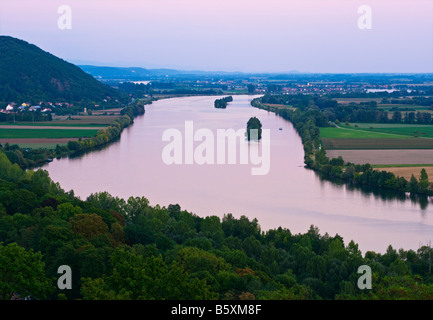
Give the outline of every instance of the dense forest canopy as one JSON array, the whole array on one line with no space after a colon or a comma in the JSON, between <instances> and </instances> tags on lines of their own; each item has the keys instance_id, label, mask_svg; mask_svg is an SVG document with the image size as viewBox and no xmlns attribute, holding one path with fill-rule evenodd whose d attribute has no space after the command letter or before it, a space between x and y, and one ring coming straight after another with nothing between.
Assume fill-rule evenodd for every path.
<instances>
[{"instance_id":1,"label":"dense forest canopy","mask_svg":"<svg viewBox=\"0 0 433 320\"><path fill-rule=\"evenodd\" d=\"M13 296L29 296L34 299L282 299L433 299L433 278L431 274L432 247L423 246L416 250L396 250L390 245L385 253L367 252L363 255L354 241L347 242L338 235L321 234L313 225L305 234L293 234L289 229L280 227L270 230L261 230L258 220L242 216L238 218L228 212L222 219L216 216L200 217L184 210L176 203L167 207L151 206L145 197L131 197L126 200L115 197L105 192L95 193L84 200L75 197L73 191L66 192L50 179L45 170L25 171L9 161L4 152L0 149L0 262L0 299L9 299ZM361 291L357 286L358 268L362 265L369 265L373 272L373 289ZM73 270L72 290L57 289L58 267L66 264Z\"/></svg>"},{"instance_id":2,"label":"dense forest canopy","mask_svg":"<svg viewBox=\"0 0 433 320\"><path fill-rule=\"evenodd\" d=\"M262 130L262 125L260 121L257 117L251 117L247 123L247 138L249 142L251 139L256 140L261 140ZM256 132L252 131L250 130L256 130Z\"/></svg>"}]
</instances>

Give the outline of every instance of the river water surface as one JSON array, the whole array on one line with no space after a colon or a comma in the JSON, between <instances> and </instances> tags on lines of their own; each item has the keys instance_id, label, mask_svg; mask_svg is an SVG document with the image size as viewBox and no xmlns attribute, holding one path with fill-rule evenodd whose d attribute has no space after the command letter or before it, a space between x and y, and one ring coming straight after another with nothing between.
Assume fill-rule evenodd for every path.
<instances>
[{"instance_id":1,"label":"river water surface","mask_svg":"<svg viewBox=\"0 0 433 320\"><path fill-rule=\"evenodd\" d=\"M177 203L184 209L201 216L216 215L220 217L231 212L236 218L246 214L250 219L257 218L263 231L281 226L289 229L293 233L305 233L311 225L318 226L321 234L342 235L346 245L351 239L356 242L363 253L369 250L384 252L390 243L394 248L415 249L433 239L433 205L421 210L420 205L409 200L385 200L381 197L322 180L312 171L304 168L302 141L290 123L270 112L253 108L250 104L253 96L234 96L234 101L225 109L215 109L213 103L216 97L191 97L160 100L146 107L146 115L136 118L132 126L124 130L119 141L102 150L89 153L79 158L55 160L44 167L54 181L59 182L64 190L74 190L75 194L84 199L93 192L107 191L114 196L118 196L126 199L130 196L143 196L149 199L151 205L166 206ZM194 129L206 128L217 134L217 129L244 129L249 118L257 116L265 129L270 129L270 172L266 175L251 175L252 164L225 164L186 164L166 165L162 158L162 152L169 142L161 141L165 129L177 129L183 133L186 121L193 121Z\"/></svg>"}]
</instances>

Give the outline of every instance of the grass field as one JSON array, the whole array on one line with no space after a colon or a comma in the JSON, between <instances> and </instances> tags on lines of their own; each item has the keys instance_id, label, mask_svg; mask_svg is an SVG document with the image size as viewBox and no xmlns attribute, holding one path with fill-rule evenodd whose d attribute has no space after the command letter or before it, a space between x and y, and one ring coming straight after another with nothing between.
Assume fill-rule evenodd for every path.
<instances>
[{"instance_id":1,"label":"grass field","mask_svg":"<svg viewBox=\"0 0 433 320\"><path fill-rule=\"evenodd\" d=\"M55 149L56 147L56 145L62 146L66 146L68 144L66 143L17 143L18 146L22 148L26 148L39 149L39 148L46 149Z\"/></svg>"},{"instance_id":2,"label":"grass field","mask_svg":"<svg viewBox=\"0 0 433 320\"><path fill-rule=\"evenodd\" d=\"M413 137L416 135L423 138L433 138L433 125L421 125L399 124L387 124L365 123L354 123L349 126L341 124L341 128L330 127L324 128L320 128L322 138L337 138L366 139L370 138L373 139L384 138L388 139L392 138L396 138L400 139L409 137Z\"/></svg>"},{"instance_id":3,"label":"grass field","mask_svg":"<svg viewBox=\"0 0 433 320\"><path fill-rule=\"evenodd\" d=\"M66 117L57 117L53 118L53 122L64 124L67 124L72 126L76 126L80 124L87 125L98 125L96 126L105 125L109 125L116 119L120 118L120 115L96 115L88 116L90 115L86 115L82 116L72 116L72 120L66 120Z\"/></svg>"},{"instance_id":4,"label":"grass field","mask_svg":"<svg viewBox=\"0 0 433 320\"><path fill-rule=\"evenodd\" d=\"M342 123L340 128L330 127L320 128L320 134L323 144L326 149L343 149L347 150L358 149L433 149L433 126L429 125L382 124L369 123L353 123L348 126Z\"/></svg>"},{"instance_id":5,"label":"grass field","mask_svg":"<svg viewBox=\"0 0 433 320\"><path fill-rule=\"evenodd\" d=\"M98 130L65 129L58 130L52 129L0 129L0 139L32 139L49 138L53 139L64 138L70 138L91 137L95 136Z\"/></svg>"},{"instance_id":6,"label":"grass field","mask_svg":"<svg viewBox=\"0 0 433 320\"><path fill-rule=\"evenodd\" d=\"M320 128L320 134L321 138L330 139L406 139L407 136L399 134L391 134L386 133L378 132L371 130L363 129L365 130L346 128L324 127L326 128Z\"/></svg>"},{"instance_id":7,"label":"grass field","mask_svg":"<svg viewBox=\"0 0 433 320\"><path fill-rule=\"evenodd\" d=\"M5 123L0 123L0 143L16 144L25 148L55 148L57 144L64 145L69 141L92 137L96 135L99 129L109 126L116 119L120 118L120 115L111 116L105 115L85 115L81 116L74 116L70 119L66 116L54 116L53 121L39 122L27 122ZM121 112L119 108L113 111Z\"/></svg>"}]
</instances>

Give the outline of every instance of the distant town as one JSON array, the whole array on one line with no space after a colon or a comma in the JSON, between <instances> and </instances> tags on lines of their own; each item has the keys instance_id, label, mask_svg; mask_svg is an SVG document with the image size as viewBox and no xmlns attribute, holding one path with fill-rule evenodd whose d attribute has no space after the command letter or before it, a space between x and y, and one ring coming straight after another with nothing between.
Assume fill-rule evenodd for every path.
<instances>
[{"instance_id":1,"label":"distant town","mask_svg":"<svg viewBox=\"0 0 433 320\"><path fill-rule=\"evenodd\" d=\"M148 75L139 79L125 75L118 77L94 73L94 77L126 94L130 102L137 99L195 95L256 94L307 94L328 95L341 98L345 96L370 97L370 98L379 97L386 99L413 96L433 96L433 81L431 76L419 74L413 75L399 75L387 74L383 75L339 74L283 74L279 75L211 74L162 75ZM82 103L63 101L52 102L46 101L31 102L27 101L17 101L3 102L0 106L0 113L7 114L30 112L49 114L63 114L74 113L113 108L119 107L121 104L118 99L111 99L108 95L104 100Z\"/></svg>"}]
</instances>

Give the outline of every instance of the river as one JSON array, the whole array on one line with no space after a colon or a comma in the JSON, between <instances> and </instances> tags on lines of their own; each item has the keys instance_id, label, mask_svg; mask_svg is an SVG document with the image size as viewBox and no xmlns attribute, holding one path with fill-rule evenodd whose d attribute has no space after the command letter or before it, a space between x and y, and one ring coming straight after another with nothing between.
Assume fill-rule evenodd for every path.
<instances>
[{"instance_id":1,"label":"river","mask_svg":"<svg viewBox=\"0 0 433 320\"><path fill-rule=\"evenodd\" d=\"M74 190L75 194L84 199L93 192L107 191L114 196L125 198L132 196L144 196L154 205L166 206L177 203L184 209L201 216L216 215L220 217L231 212L236 218L245 215L251 219L257 218L263 231L279 227L288 228L293 233L305 233L311 225L317 226L322 234L327 233L332 236L339 234L347 244L354 239L363 253L369 250L384 252L390 243L394 248L415 249L433 239L432 205L422 209L419 204L408 200L388 199L323 180L314 172L305 168L303 164L303 149L300 137L290 123L270 112L253 108L250 104L253 96L235 96L226 109L214 109L213 102L218 97L187 97L160 100L146 106L146 114L137 118L132 126L124 130L119 141L101 150L89 153L81 157L55 160L44 167L54 181L59 182L64 190ZM195 132L202 127L217 135L218 129L245 129L247 121L254 116L260 120L264 130L270 131L270 171L264 175L251 175L252 163L242 164L238 161L234 164L184 164L166 165L161 154L170 142L162 141L163 133L168 129L177 129L185 137L185 120L192 124ZM195 148L201 142L195 142ZM249 144L245 141L239 143Z\"/></svg>"}]
</instances>

